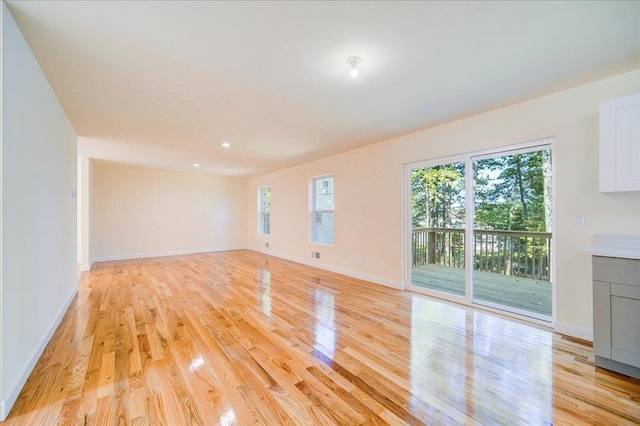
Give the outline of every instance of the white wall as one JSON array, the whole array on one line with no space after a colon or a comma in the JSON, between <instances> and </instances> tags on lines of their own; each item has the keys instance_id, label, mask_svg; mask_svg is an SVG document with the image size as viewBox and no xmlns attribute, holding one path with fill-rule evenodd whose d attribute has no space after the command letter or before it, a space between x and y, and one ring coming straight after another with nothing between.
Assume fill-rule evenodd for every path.
<instances>
[{"instance_id":1,"label":"white wall","mask_svg":"<svg viewBox=\"0 0 640 426\"><path fill-rule=\"evenodd\" d=\"M640 193L632 193L604 195L598 192L598 110L600 101L640 91L640 69L636 71L422 131L296 167L250 179L247 186L248 206L248 247L307 263L311 262L310 251L321 251L321 259L312 261L319 266L387 285L402 287L403 274L402 253L402 190L403 164L412 162L489 149L555 136L554 164L556 175L556 220L554 237L556 241L557 329L565 333L588 339L592 336L592 309L591 258L582 251L591 245L594 233L640 234ZM308 242L308 177L331 173L335 175L335 245L331 247L316 246ZM272 235L268 238L257 236L257 187L270 185L272 192ZM579 213L586 217L586 226L575 226L575 217ZM269 241L270 248L264 248L264 241Z\"/></svg>"},{"instance_id":2,"label":"white wall","mask_svg":"<svg viewBox=\"0 0 640 426\"><path fill-rule=\"evenodd\" d=\"M244 248L246 243L246 183L245 179L215 177L201 174L191 174L132 167L111 163L95 162L93 168L91 236L91 258L96 261Z\"/></svg>"},{"instance_id":3,"label":"white wall","mask_svg":"<svg viewBox=\"0 0 640 426\"><path fill-rule=\"evenodd\" d=\"M76 189L76 134L6 6L2 1L2 51L3 57L2 80L2 231L1 312L0 383L1 419L5 418L44 348L77 290L76 271L76 200L72 198L72 191Z\"/></svg>"},{"instance_id":4,"label":"white wall","mask_svg":"<svg viewBox=\"0 0 640 426\"><path fill-rule=\"evenodd\" d=\"M91 260L90 243L91 229L92 195L91 190L93 183L93 165L91 159L85 156L78 156L78 208L79 212L78 217L78 257L81 271L89 271Z\"/></svg>"},{"instance_id":5,"label":"white wall","mask_svg":"<svg viewBox=\"0 0 640 426\"><path fill-rule=\"evenodd\" d=\"M82 212L82 176L82 159L79 155L77 158L77 169L76 174L77 178L76 182L77 182L76 192L77 196L77 218L76 235L77 241L76 245L77 249L77 264L81 266L82 260L82 222L83 217Z\"/></svg>"}]
</instances>

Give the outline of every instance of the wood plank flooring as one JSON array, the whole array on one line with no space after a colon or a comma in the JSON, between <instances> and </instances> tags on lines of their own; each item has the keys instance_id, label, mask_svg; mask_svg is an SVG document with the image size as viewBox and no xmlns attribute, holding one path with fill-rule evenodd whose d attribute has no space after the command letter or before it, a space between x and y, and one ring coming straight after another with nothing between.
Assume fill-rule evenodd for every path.
<instances>
[{"instance_id":1,"label":"wood plank flooring","mask_svg":"<svg viewBox=\"0 0 640 426\"><path fill-rule=\"evenodd\" d=\"M398 291L248 251L229 252L103 263L82 276L79 292L3 425L130 425L365 424L638 424L640 420L640 381L594 367L592 348L544 329L485 312L442 302L422 295Z\"/></svg>"}]
</instances>

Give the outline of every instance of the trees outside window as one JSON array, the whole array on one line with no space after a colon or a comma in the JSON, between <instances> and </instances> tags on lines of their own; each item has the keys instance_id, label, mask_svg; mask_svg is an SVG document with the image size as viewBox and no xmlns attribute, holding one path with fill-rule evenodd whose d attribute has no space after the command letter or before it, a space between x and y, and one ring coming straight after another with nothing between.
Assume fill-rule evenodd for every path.
<instances>
[{"instance_id":1,"label":"trees outside window","mask_svg":"<svg viewBox=\"0 0 640 426\"><path fill-rule=\"evenodd\" d=\"M312 179L312 234L313 232L312 241L315 243L328 244L333 244L334 238L334 180L332 175Z\"/></svg>"},{"instance_id":2,"label":"trees outside window","mask_svg":"<svg viewBox=\"0 0 640 426\"><path fill-rule=\"evenodd\" d=\"M259 222L258 230L260 235L269 236L270 234L271 203L271 187L265 187L259 188L258 193L258 204L259 210L258 214Z\"/></svg>"}]
</instances>

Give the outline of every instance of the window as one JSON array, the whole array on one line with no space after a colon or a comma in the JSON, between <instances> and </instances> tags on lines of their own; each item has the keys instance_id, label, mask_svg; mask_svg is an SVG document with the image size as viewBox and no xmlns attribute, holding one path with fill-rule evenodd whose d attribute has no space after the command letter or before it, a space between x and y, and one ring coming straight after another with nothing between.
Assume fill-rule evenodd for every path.
<instances>
[{"instance_id":1,"label":"window","mask_svg":"<svg viewBox=\"0 0 640 426\"><path fill-rule=\"evenodd\" d=\"M258 229L258 234L267 236L270 235L270 227L271 205L271 190L269 186L265 187L258 188L258 222L259 220Z\"/></svg>"},{"instance_id":2,"label":"window","mask_svg":"<svg viewBox=\"0 0 640 426\"><path fill-rule=\"evenodd\" d=\"M333 241L334 209L334 181L333 176L325 176L312 179L313 198L312 196L312 218L313 242L318 243L332 245Z\"/></svg>"}]
</instances>

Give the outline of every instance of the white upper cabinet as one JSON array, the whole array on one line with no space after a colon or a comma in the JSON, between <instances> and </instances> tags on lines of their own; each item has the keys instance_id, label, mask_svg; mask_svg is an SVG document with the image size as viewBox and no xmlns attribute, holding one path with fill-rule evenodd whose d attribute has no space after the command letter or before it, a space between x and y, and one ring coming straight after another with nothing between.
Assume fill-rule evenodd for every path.
<instances>
[{"instance_id":1,"label":"white upper cabinet","mask_svg":"<svg viewBox=\"0 0 640 426\"><path fill-rule=\"evenodd\" d=\"M640 191L640 93L605 101L600 103L599 185L600 192Z\"/></svg>"}]
</instances>

